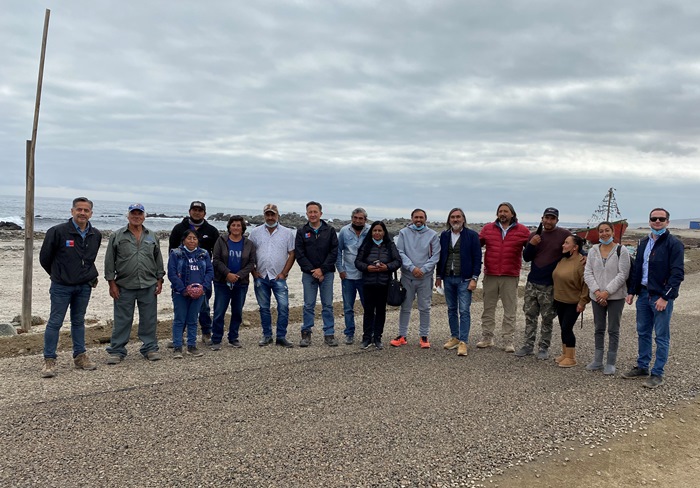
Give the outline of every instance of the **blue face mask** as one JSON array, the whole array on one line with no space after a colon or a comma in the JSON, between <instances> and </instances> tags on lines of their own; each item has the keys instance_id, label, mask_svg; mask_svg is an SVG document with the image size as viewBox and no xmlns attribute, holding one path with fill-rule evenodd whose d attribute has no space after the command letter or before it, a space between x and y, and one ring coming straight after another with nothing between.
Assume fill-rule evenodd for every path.
<instances>
[{"instance_id":1,"label":"blue face mask","mask_svg":"<svg viewBox=\"0 0 700 488\"><path fill-rule=\"evenodd\" d=\"M383 239L379 239L379 240L372 238L372 241L377 245L381 245L381 244L383 241Z\"/></svg>"},{"instance_id":2,"label":"blue face mask","mask_svg":"<svg viewBox=\"0 0 700 488\"><path fill-rule=\"evenodd\" d=\"M606 240L600 239L600 243L606 245L607 245L613 242L613 237L610 237L610 238Z\"/></svg>"},{"instance_id":3,"label":"blue face mask","mask_svg":"<svg viewBox=\"0 0 700 488\"><path fill-rule=\"evenodd\" d=\"M268 222L265 222L265 226L269 228L274 228L278 226L278 222L276 222L273 224L272 225L267 223Z\"/></svg>"},{"instance_id":4,"label":"blue face mask","mask_svg":"<svg viewBox=\"0 0 700 488\"><path fill-rule=\"evenodd\" d=\"M659 236L663 235L666 231L668 229L664 228L660 229L661 230L656 230L652 228L651 229L651 233L657 236Z\"/></svg>"},{"instance_id":5,"label":"blue face mask","mask_svg":"<svg viewBox=\"0 0 700 488\"><path fill-rule=\"evenodd\" d=\"M425 227L425 225L421 225L420 227L414 224L411 224L410 227L411 228L414 230L420 231L424 229Z\"/></svg>"}]
</instances>

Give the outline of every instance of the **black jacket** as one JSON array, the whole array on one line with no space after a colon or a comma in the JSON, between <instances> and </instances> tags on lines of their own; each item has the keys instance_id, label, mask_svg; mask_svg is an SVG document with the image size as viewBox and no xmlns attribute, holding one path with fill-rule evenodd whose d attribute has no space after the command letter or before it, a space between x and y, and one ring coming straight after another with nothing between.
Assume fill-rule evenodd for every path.
<instances>
[{"instance_id":1,"label":"black jacket","mask_svg":"<svg viewBox=\"0 0 700 488\"><path fill-rule=\"evenodd\" d=\"M226 277L231 272L228 267L229 256L228 237L222 235L217 240L215 246L212 260L214 269L214 281L221 283L226 283ZM248 285L250 280L250 274L254 269L256 261L256 249L253 243L250 239L243 237L243 248L241 260L241 268L237 274L240 278L238 282L242 285Z\"/></svg>"},{"instance_id":2,"label":"black jacket","mask_svg":"<svg viewBox=\"0 0 700 488\"><path fill-rule=\"evenodd\" d=\"M208 251L211 258L213 252L214 246L219 235L219 231L215 227L204 220L202 224L197 230L197 234L199 241L199 247ZM182 237L185 231L190 229L189 217L185 217L183 221L175 226L172 230L169 239L169 251L178 248L182 242Z\"/></svg>"},{"instance_id":3,"label":"black jacket","mask_svg":"<svg viewBox=\"0 0 700 488\"><path fill-rule=\"evenodd\" d=\"M678 297L680 284L684 279L684 245L667 230L656 241L649 257L647 290L650 296L661 297L667 300L672 300ZM646 236L639 241L632 277L628 291L629 294L638 295L641 290L641 284L643 269L644 253L650 237Z\"/></svg>"},{"instance_id":4,"label":"black jacket","mask_svg":"<svg viewBox=\"0 0 700 488\"><path fill-rule=\"evenodd\" d=\"M338 239L335 229L322 220L320 227L316 233L308 222L303 226L297 230L295 242L295 257L303 273L311 273L313 269L320 268L324 274L335 272L335 264L337 259L338 249Z\"/></svg>"},{"instance_id":5,"label":"black jacket","mask_svg":"<svg viewBox=\"0 0 700 488\"><path fill-rule=\"evenodd\" d=\"M363 283L366 285L388 285L390 280L391 274L399 269L402 263L401 257L396 246L392 240L384 239L381 245L376 245L370 236L368 237L359 248L355 263L355 267L363 273ZM387 272L368 272L368 266L375 263L377 260L385 264L389 267Z\"/></svg>"},{"instance_id":6,"label":"black jacket","mask_svg":"<svg viewBox=\"0 0 700 488\"><path fill-rule=\"evenodd\" d=\"M71 286L89 283L98 277L98 272L95 265L95 261L102 239L101 233L95 228L90 225L85 239L82 238L71 218L66 223L57 225L51 228L47 232L42 245L39 257L41 265L51 277L52 281L62 285Z\"/></svg>"}]
</instances>

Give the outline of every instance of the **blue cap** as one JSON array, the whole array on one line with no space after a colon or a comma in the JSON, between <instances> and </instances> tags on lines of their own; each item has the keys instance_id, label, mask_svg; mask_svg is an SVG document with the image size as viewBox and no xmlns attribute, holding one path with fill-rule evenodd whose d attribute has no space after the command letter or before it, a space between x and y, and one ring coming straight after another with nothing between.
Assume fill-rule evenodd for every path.
<instances>
[{"instance_id":1,"label":"blue cap","mask_svg":"<svg viewBox=\"0 0 700 488\"><path fill-rule=\"evenodd\" d=\"M144 208L143 204L139 203L134 203L136 204L131 204L128 209L129 213L135 210L139 210L143 212L145 212L145 208Z\"/></svg>"}]
</instances>

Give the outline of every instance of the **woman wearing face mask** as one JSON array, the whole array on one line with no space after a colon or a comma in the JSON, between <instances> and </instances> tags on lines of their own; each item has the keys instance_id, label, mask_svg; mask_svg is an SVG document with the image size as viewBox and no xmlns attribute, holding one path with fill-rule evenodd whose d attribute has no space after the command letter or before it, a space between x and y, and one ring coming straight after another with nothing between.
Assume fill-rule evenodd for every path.
<instances>
[{"instance_id":1,"label":"woman wearing face mask","mask_svg":"<svg viewBox=\"0 0 700 488\"><path fill-rule=\"evenodd\" d=\"M388 233L385 224L381 221L376 221L371 224L369 234L360 247L355 262L355 267L363 273L364 312L363 323L363 338L360 348L367 349L373 342L377 350L383 349L382 337L386 315L387 295L391 274L401 268L401 258L395 245Z\"/></svg>"},{"instance_id":2,"label":"woman wearing face mask","mask_svg":"<svg viewBox=\"0 0 700 488\"><path fill-rule=\"evenodd\" d=\"M214 273L212 264L208 252L198 247L199 242L196 232L188 229L184 232L181 245L170 252L168 264L168 278L171 283L174 314L172 329L173 329L173 358L182 359L182 351L183 329L187 328L187 347L188 353L196 357L202 356L202 352L196 348L197 321L204 298L204 294L210 292Z\"/></svg>"},{"instance_id":3,"label":"woman wearing face mask","mask_svg":"<svg viewBox=\"0 0 700 488\"><path fill-rule=\"evenodd\" d=\"M587 365L586 369L591 371L604 369L603 373L607 375L614 375L619 339L620 323L627 293L626 281L630 271L630 260L629 253L626 247L613 242L614 231L611 222L601 222L598 227L600 243L592 247L588 255L584 273L584 279L590 291L595 328L595 353L593 361ZM606 362L603 366L603 359L605 342L606 320L608 324L608 352Z\"/></svg>"},{"instance_id":4,"label":"woman wearing face mask","mask_svg":"<svg viewBox=\"0 0 700 488\"><path fill-rule=\"evenodd\" d=\"M576 321L585 308L586 304L590 301L588 288L584 280L584 265L581 261L580 251L586 241L575 234L567 237L562 246L563 257L557 265L553 273L554 289L554 303L561 329L562 345L563 351L562 355L555 359L560 367L572 367L576 365L575 353L576 339L573 331Z\"/></svg>"}]
</instances>

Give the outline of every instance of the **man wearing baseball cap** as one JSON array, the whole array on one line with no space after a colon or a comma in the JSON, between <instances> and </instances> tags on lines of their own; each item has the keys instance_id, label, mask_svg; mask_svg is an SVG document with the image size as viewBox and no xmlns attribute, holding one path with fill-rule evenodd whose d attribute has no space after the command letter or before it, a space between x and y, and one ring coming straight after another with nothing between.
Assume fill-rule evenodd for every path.
<instances>
[{"instance_id":1,"label":"man wearing baseball cap","mask_svg":"<svg viewBox=\"0 0 700 488\"><path fill-rule=\"evenodd\" d=\"M172 229L169 239L169 251L178 248L182 241L182 236L186 230L192 230L196 232L199 242L199 247L206 250L209 254L211 259L216 240L219 236L219 231L212 225L205 220L206 212L206 206L203 202L195 200L191 202L189 209L189 217L186 217ZM202 342L209 345L211 341L212 321L210 310L210 300L212 293L210 288L205 295L199 315L199 321L202 332Z\"/></svg>"},{"instance_id":2,"label":"man wearing baseball cap","mask_svg":"<svg viewBox=\"0 0 700 488\"><path fill-rule=\"evenodd\" d=\"M537 358L543 360L548 359L554 318L556 314L554 306L553 279L552 275L555 268L562 256L562 245L571 232L566 229L556 227L559 220L559 211L555 208L549 207L544 210L540 225L536 231L530 234L529 241L523 252L523 259L527 262L531 262L531 270L528 276L525 290L523 310L526 318L525 337L524 344L514 355L521 357L534 354L534 345L537 334L538 319L541 314L542 319Z\"/></svg>"}]
</instances>

